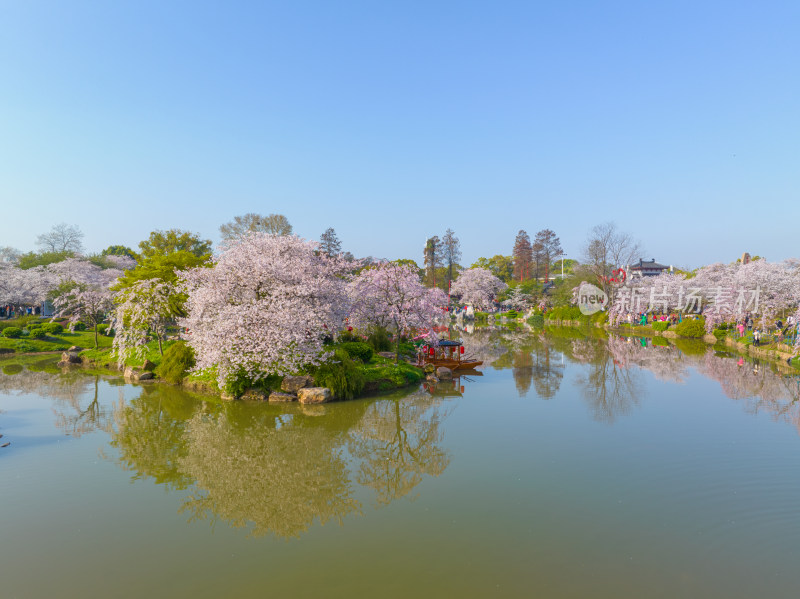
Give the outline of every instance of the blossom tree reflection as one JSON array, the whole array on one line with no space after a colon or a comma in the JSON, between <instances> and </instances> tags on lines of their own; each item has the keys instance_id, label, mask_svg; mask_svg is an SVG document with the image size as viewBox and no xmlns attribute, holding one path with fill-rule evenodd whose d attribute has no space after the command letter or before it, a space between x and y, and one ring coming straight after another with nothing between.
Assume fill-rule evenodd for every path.
<instances>
[{"instance_id":1,"label":"blossom tree reflection","mask_svg":"<svg viewBox=\"0 0 800 599\"><path fill-rule=\"evenodd\" d=\"M450 459L445 450L438 446L442 439L441 424L448 412L440 407L440 402L423 393L416 393L405 398L375 401L351 434L348 447L351 454L361 462L355 477L357 482L374 490L378 504L385 505L396 499L408 496L422 481L424 476L439 476L447 467Z\"/></svg>"}]
</instances>

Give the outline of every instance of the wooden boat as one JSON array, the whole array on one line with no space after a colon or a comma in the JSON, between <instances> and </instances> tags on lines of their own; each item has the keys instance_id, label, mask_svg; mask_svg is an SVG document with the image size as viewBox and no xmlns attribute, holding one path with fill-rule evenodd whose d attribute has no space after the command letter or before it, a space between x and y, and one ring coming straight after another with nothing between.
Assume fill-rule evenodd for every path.
<instances>
[{"instance_id":1,"label":"wooden boat","mask_svg":"<svg viewBox=\"0 0 800 599\"><path fill-rule=\"evenodd\" d=\"M483 361L465 356L459 351L462 344L460 341L440 340L438 349L433 356L426 354L422 357L425 363L432 364L437 367L443 366L455 370L471 370L483 364Z\"/></svg>"}]
</instances>

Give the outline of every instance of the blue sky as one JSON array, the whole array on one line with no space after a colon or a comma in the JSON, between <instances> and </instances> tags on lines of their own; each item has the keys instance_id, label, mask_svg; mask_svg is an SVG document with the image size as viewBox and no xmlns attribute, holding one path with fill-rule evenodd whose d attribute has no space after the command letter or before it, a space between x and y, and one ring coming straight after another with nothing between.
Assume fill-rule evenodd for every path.
<instances>
[{"instance_id":1,"label":"blue sky","mask_svg":"<svg viewBox=\"0 0 800 599\"><path fill-rule=\"evenodd\" d=\"M33 250L36 236L59 222L80 224L92 252L116 243L134 246L153 229L183 228L218 241L218 225L246 212L286 214L299 236L315 239L330 225L353 254L420 259L425 238L451 227L461 238L465 262L499 253L510 254L517 230L555 229L569 257L578 257L589 228L610 219L642 240L646 258L687 266L736 259L744 250L775 260L799 255L794 238L800 219L800 2L323 2L77 1L0 0L0 244Z\"/></svg>"}]
</instances>

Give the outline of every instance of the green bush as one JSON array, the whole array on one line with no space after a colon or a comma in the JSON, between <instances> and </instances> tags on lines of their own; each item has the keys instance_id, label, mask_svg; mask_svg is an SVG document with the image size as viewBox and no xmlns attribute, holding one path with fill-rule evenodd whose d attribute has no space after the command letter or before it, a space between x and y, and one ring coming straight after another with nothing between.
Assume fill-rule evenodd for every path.
<instances>
[{"instance_id":1,"label":"green bush","mask_svg":"<svg viewBox=\"0 0 800 599\"><path fill-rule=\"evenodd\" d=\"M668 328L670 323L667 321L657 321L652 323L652 329L655 331L660 331L658 332L666 331Z\"/></svg>"},{"instance_id":2,"label":"green bush","mask_svg":"<svg viewBox=\"0 0 800 599\"><path fill-rule=\"evenodd\" d=\"M103 323L97 325L97 330L99 334L106 334L109 329L109 324Z\"/></svg>"},{"instance_id":3,"label":"green bush","mask_svg":"<svg viewBox=\"0 0 800 599\"><path fill-rule=\"evenodd\" d=\"M353 331L343 330L345 331L340 332L339 337L339 341L343 343L346 342L361 342L362 338L357 334Z\"/></svg>"},{"instance_id":4,"label":"green bush","mask_svg":"<svg viewBox=\"0 0 800 599\"><path fill-rule=\"evenodd\" d=\"M22 336L22 329L15 327L8 327L2 330L3 336L7 338L18 338Z\"/></svg>"},{"instance_id":5,"label":"green bush","mask_svg":"<svg viewBox=\"0 0 800 599\"><path fill-rule=\"evenodd\" d=\"M339 347L348 353L351 358L356 358L360 360L364 363L368 363L374 355L374 350L367 343L359 342L347 342L339 344Z\"/></svg>"},{"instance_id":6,"label":"green bush","mask_svg":"<svg viewBox=\"0 0 800 599\"><path fill-rule=\"evenodd\" d=\"M156 367L155 372L160 378L170 383L177 384L181 383L185 377L189 369L193 368L195 364L194 350L183 341L177 341L166 350L163 356L161 363Z\"/></svg>"},{"instance_id":7,"label":"green bush","mask_svg":"<svg viewBox=\"0 0 800 599\"><path fill-rule=\"evenodd\" d=\"M84 323L80 321L75 322L71 324L71 329L74 331L85 331L87 327L88 326Z\"/></svg>"},{"instance_id":8,"label":"green bush","mask_svg":"<svg viewBox=\"0 0 800 599\"><path fill-rule=\"evenodd\" d=\"M29 337L32 339L43 339L47 337L47 332L40 327L36 327L29 330Z\"/></svg>"},{"instance_id":9,"label":"green bush","mask_svg":"<svg viewBox=\"0 0 800 599\"><path fill-rule=\"evenodd\" d=\"M695 338L701 338L706 334L705 327L705 323L704 319L698 319L694 320L685 320L677 325L675 328L675 332L682 337Z\"/></svg>"},{"instance_id":10,"label":"green bush","mask_svg":"<svg viewBox=\"0 0 800 599\"><path fill-rule=\"evenodd\" d=\"M239 370L236 374L228 378L224 386L224 391L234 397L239 397L248 389L253 388L261 390L268 394L270 392L279 388L282 377L275 375L266 376L254 381L243 370Z\"/></svg>"},{"instance_id":11,"label":"green bush","mask_svg":"<svg viewBox=\"0 0 800 599\"><path fill-rule=\"evenodd\" d=\"M36 351L36 346L28 341L24 340L16 341L14 348L16 352L23 353L30 353ZM54 349L60 350L60 347L54 347ZM67 349L65 346L63 349Z\"/></svg>"},{"instance_id":12,"label":"green bush","mask_svg":"<svg viewBox=\"0 0 800 599\"><path fill-rule=\"evenodd\" d=\"M727 337L728 333L726 329L717 328L712 332L716 339L718 340L722 340Z\"/></svg>"},{"instance_id":13,"label":"green bush","mask_svg":"<svg viewBox=\"0 0 800 599\"><path fill-rule=\"evenodd\" d=\"M46 323L42 325L42 329L48 334L53 335L60 334L64 331L63 326L57 323Z\"/></svg>"},{"instance_id":14,"label":"green bush","mask_svg":"<svg viewBox=\"0 0 800 599\"><path fill-rule=\"evenodd\" d=\"M386 330L382 328L374 328L367 337L367 342L376 352L385 351L389 351L392 349L392 345Z\"/></svg>"},{"instance_id":15,"label":"green bush","mask_svg":"<svg viewBox=\"0 0 800 599\"><path fill-rule=\"evenodd\" d=\"M539 328L544 326L544 318L542 314L535 314L527 321L531 326Z\"/></svg>"},{"instance_id":16,"label":"green bush","mask_svg":"<svg viewBox=\"0 0 800 599\"><path fill-rule=\"evenodd\" d=\"M327 362L319 366L314 374L314 378L317 385L329 388L336 399L351 399L362 392L365 384L365 379L363 371L360 365L351 359L347 352L340 348L335 350L334 356Z\"/></svg>"},{"instance_id":17,"label":"green bush","mask_svg":"<svg viewBox=\"0 0 800 599\"><path fill-rule=\"evenodd\" d=\"M551 310L548 314L548 319L555 320L578 320L581 318L582 314L580 310L577 306L560 306Z\"/></svg>"}]
</instances>

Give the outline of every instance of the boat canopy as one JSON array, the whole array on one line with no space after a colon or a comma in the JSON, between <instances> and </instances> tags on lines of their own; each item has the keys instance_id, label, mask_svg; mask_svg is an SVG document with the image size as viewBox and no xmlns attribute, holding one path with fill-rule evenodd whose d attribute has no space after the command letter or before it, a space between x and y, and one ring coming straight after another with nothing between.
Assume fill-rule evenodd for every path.
<instances>
[{"instance_id":1,"label":"boat canopy","mask_svg":"<svg viewBox=\"0 0 800 599\"><path fill-rule=\"evenodd\" d=\"M441 347L454 347L461 346L462 342L460 341L448 340L439 340L437 344Z\"/></svg>"}]
</instances>

